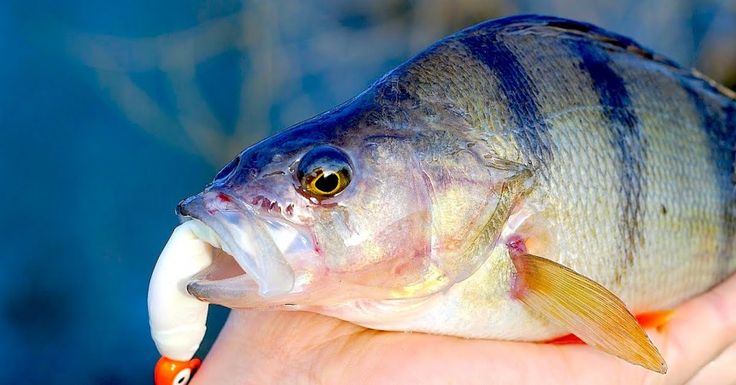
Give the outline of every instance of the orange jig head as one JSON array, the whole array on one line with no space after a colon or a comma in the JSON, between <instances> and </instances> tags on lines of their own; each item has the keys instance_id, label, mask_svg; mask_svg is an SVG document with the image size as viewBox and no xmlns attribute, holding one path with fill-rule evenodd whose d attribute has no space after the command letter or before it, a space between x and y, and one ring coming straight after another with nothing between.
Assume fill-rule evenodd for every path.
<instances>
[{"instance_id":1,"label":"orange jig head","mask_svg":"<svg viewBox=\"0 0 736 385\"><path fill-rule=\"evenodd\" d=\"M197 358L187 361L178 361L162 356L157 363L154 370L154 385L186 385L201 364L201 360Z\"/></svg>"}]
</instances>

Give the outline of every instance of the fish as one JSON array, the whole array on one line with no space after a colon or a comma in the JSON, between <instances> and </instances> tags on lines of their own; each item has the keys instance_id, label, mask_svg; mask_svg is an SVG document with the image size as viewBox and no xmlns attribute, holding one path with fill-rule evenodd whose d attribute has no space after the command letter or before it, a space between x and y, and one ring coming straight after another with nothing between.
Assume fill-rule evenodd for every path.
<instances>
[{"instance_id":1,"label":"fish","mask_svg":"<svg viewBox=\"0 0 736 385\"><path fill-rule=\"evenodd\" d=\"M713 287L736 271L736 191L734 180L736 141L736 95L712 80L642 46L631 39L587 23L549 16L523 15L483 22L444 38L391 71L353 99L246 148L219 171L203 191L180 202L175 210L184 223L175 231L157 264L195 265L182 274L157 266L151 281L177 287L183 302L200 301L234 308L299 310L320 313L377 330L422 332L471 338L545 342L570 334L604 352L656 372L666 373L666 363L635 317L669 313L676 305ZM148 298L153 330L164 319L200 326L203 317L158 305L168 298L151 289ZM177 353L176 343L187 337L192 345L180 359L190 357L203 330L192 326L193 333L155 339L161 352Z\"/></svg>"}]
</instances>

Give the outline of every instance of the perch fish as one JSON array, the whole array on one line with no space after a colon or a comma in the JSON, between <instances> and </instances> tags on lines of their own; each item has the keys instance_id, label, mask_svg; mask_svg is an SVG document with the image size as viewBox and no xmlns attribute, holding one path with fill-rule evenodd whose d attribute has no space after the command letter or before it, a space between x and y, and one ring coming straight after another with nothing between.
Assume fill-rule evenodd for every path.
<instances>
[{"instance_id":1,"label":"perch fish","mask_svg":"<svg viewBox=\"0 0 736 385\"><path fill-rule=\"evenodd\" d=\"M477 338L543 342L570 333L596 348L656 372L666 373L666 364L633 315L665 311L719 283L735 271L736 214L734 176L736 133L736 103L733 93L695 71L687 70L622 36L585 23L552 17L519 16L481 23L445 38L390 72L354 99L249 147L228 163L202 192L179 203L177 212L184 222L173 234L153 274L149 299L152 333L161 353L183 361L191 358L203 336L207 302L235 308L276 308L317 312L379 330L412 331Z\"/></svg>"}]
</instances>

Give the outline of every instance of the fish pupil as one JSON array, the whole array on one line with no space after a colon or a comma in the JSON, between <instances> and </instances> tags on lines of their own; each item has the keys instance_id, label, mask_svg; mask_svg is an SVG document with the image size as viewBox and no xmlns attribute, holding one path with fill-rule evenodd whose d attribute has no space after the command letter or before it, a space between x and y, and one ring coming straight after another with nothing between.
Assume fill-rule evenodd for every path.
<instances>
[{"instance_id":1,"label":"fish pupil","mask_svg":"<svg viewBox=\"0 0 736 385\"><path fill-rule=\"evenodd\" d=\"M315 187L320 191L325 193L329 193L333 191L338 188L339 182L339 178L337 174L333 173L324 174L319 177L315 182Z\"/></svg>"}]
</instances>

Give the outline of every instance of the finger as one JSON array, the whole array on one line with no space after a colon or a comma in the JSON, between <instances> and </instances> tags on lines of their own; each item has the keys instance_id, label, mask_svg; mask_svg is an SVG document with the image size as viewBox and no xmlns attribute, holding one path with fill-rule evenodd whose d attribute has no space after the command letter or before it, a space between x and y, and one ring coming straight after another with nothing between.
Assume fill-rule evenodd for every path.
<instances>
[{"instance_id":1,"label":"finger","mask_svg":"<svg viewBox=\"0 0 736 385\"><path fill-rule=\"evenodd\" d=\"M673 317L661 333L654 333L654 340L668 363L670 369L666 377L668 383L684 383L691 379L699 370L720 355L725 349L736 341L736 275L706 293L689 301L677 308Z\"/></svg>"},{"instance_id":2,"label":"finger","mask_svg":"<svg viewBox=\"0 0 736 385\"><path fill-rule=\"evenodd\" d=\"M445 384L449 383L466 384L578 384L601 383L605 380L618 379L622 365L621 361L584 346L561 346L516 342L472 340L442 336L398 334L380 334L384 341L375 340L373 345L362 349L364 359L353 364L350 373L355 376L342 379L356 383L396 384Z\"/></svg>"},{"instance_id":3,"label":"finger","mask_svg":"<svg viewBox=\"0 0 736 385\"><path fill-rule=\"evenodd\" d=\"M698 372L688 385L710 385L714 384L731 385L736 385L736 342L729 347L719 356L713 361L708 364Z\"/></svg>"}]
</instances>

